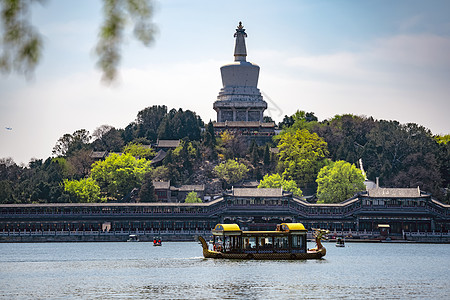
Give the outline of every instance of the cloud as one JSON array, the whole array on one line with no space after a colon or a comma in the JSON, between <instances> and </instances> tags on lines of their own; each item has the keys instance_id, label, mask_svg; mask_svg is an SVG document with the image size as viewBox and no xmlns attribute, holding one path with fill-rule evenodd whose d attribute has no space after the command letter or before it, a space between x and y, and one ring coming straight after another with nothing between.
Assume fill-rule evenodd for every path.
<instances>
[{"instance_id":1,"label":"cloud","mask_svg":"<svg viewBox=\"0 0 450 300\"><path fill-rule=\"evenodd\" d=\"M266 51L264 55L268 62L266 69L264 62L259 62L261 69L260 89L266 92L278 105L284 114L292 114L297 109L316 112L319 117L326 118L331 117L335 114L348 113L370 115L376 118L395 119L401 122L415 122L432 129L435 133L448 132L450 124L447 114L450 109L449 99L450 95L450 38L423 33L420 35L396 35L366 43L358 52L341 52L321 55L274 52Z\"/></svg>"},{"instance_id":2,"label":"cloud","mask_svg":"<svg viewBox=\"0 0 450 300\"><path fill-rule=\"evenodd\" d=\"M2 101L3 110L0 115L7 125L14 127L14 134L5 131L0 133L1 142L0 157L14 157L15 161L27 163L31 157L46 158L51 155L51 151L57 140L66 133L72 133L79 129L86 129L92 133L96 127L106 124L119 128L125 128L129 123L134 121L139 111L153 105L166 105L168 109L177 108L189 109L200 115L206 122L216 117L212 106L221 87L219 67L226 63L212 60L199 63L187 62L162 65L150 65L139 68L121 68L119 83L108 88L100 83L101 73L92 70L87 72L70 73L63 77L38 78L34 84L26 85L9 93L7 103Z\"/></svg>"},{"instance_id":3,"label":"cloud","mask_svg":"<svg viewBox=\"0 0 450 300\"><path fill-rule=\"evenodd\" d=\"M450 126L448 117L450 89L449 83L450 57L450 39L424 33L423 35L401 35L388 37L367 43L356 52L340 52L323 55L271 50L254 51L250 60L261 66L259 86L269 103L268 112L278 122L285 115L291 115L298 109L315 112L319 119L329 118L336 114L351 113L371 116L378 118L398 120L403 123L414 122L429 128L436 133L447 133ZM104 123L122 129L133 121L140 110L153 105L165 105L169 108L180 108L194 110L204 121L215 120L215 113L212 107L221 87L220 67L230 61L207 60L149 64L138 67L121 67L119 84L107 88L100 83L101 74L93 70L50 77L38 77L34 83L3 92L0 115L6 126L12 126L14 131L0 131L1 148L0 157L12 156L17 162L28 162L31 157L45 158L51 155L51 151L56 142L62 135L82 128L91 131Z\"/></svg>"}]
</instances>

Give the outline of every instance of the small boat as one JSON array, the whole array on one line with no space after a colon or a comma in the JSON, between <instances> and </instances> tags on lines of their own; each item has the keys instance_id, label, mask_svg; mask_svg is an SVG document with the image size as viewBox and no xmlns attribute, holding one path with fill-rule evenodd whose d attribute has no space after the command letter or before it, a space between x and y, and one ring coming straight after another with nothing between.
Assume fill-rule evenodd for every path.
<instances>
[{"instance_id":1,"label":"small boat","mask_svg":"<svg viewBox=\"0 0 450 300\"><path fill-rule=\"evenodd\" d=\"M153 241L153 246L162 246L162 243L161 238L154 238Z\"/></svg>"},{"instance_id":2,"label":"small boat","mask_svg":"<svg viewBox=\"0 0 450 300\"><path fill-rule=\"evenodd\" d=\"M213 239L213 249L210 250L206 241L202 236L197 237L203 246L203 254L205 258L253 259L272 259L276 260L289 259L298 259L302 260L307 259L319 259L326 255L326 248L322 245L321 240L325 239L329 231L320 229L314 229L314 235L317 247L313 249L307 249L307 231L302 223L283 223L278 225L276 231L242 231L237 224L217 224L212 231Z\"/></svg>"},{"instance_id":3,"label":"small boat","mask_svg":"<svg viewBox=\"0 0 450 300\"><path fill-rule=\"evenodd\" d=\"M344 238L339 237L336 239L336 243L335 246L338 247L345 247L345 242Z\"/></svg>"},{"instance_id":4,"label":"small boat","mask_svg":"<svg viewBox=\"0 0 450 300\"><path fill-rule=\"evenodd\" d=\"M131 234L128 239L127 242L139 242L139 237L137 235Z\"/></svg>"}]
</instances>

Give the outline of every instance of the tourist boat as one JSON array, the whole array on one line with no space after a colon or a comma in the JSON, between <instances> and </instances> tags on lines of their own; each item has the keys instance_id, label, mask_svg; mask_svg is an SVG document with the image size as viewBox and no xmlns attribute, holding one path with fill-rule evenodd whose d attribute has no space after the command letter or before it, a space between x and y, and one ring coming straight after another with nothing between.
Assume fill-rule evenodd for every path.
<instances>
[{"instance_id":1,"label":"tourist boat","mask_svg":"<svg viewBox=\"0 0 450 300\"><path fill-rule=\"evenodd\" d=\"M128 238L127 242L139 242L139 237L137 236L138 235L130 234Z\"/></svg>"},{"instance_id":2,"label":"tourist boat","mask_svg":"<svg viewBox=\"0 0 450 300\"><path fill-rule=\"evenodd\" d=\"M307 231L302 223L284 223L277 225L276 231L242 231L237 224L217 224L212 231L213 239L212 250L210 250L207 243L203 237L199 236L198 238L202 245L203 249L203 254L205 258L253 259L273 259L277 260L286 259L319 259L326 255L326 248L322 246L321 239L325 239L329 231L320 229L314 229L314 235L317 247L313 249L307 249Z\"/></svg>"},{"instance_id":3,"label":"tourist boat","mask_svg":"<svg viewBox=\"0 0 450 300\"><path fill-rule=\"evenodd\" d=\"M336 240L336 247L345 247L345 242L344 238L338 237Z\"/></svg>"},{"instance_id":4,"label":"tourist boat","mask_svg":"<svg viewBox=\"0 0 450 300\"><path fill-rule=\"evenodd\" d=\"M162 246L162 243L161 238L154 238L153 241L153 246Z\"/></svg>"}]
</instances>

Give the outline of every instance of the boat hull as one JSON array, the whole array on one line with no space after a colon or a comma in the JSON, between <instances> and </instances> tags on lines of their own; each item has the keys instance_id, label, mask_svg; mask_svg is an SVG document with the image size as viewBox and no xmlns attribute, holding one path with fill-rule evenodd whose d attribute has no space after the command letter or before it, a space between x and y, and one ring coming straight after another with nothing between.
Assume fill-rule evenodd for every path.
<instances>
[{"instance_id":1,"label":"boat hull","mask_svg":"<svg viewBox=\"0 0 450 300\"><path fill-rule=\"evenodd\" d=\"M305 253L226 253L214 251L209 250L206 242L203 237L199 236L199 240L202 244L203 250L203 255L205 258L226 259L245 259L268 260L298 260L315 259L319 259L326 255L326 248L324 247L318 250L310 250Z\"/></svg>"}]
</instances>

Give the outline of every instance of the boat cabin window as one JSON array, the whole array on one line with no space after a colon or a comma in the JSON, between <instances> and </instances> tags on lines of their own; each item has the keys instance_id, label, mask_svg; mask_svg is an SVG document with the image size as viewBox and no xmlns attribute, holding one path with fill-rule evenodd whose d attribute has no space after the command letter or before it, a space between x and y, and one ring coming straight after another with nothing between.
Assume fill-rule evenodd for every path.
<instances>
[{"instance_id":1,"label":"boat cabin window","mask_svg":"<svg viewBox=\"0 0 450 300\"><path fill-rule=\"evenodd\" d=\"M273 244L273 238L271 237L259 237L259 248L262 249L271 249Z\"/></svg>"},{"instance_id":2,"label":"boat cabin window","mask_svg":"<svg viewBox=\"0 0 450 300\"><path fill-rule=\"evenodd\" d=\"M288 237L286 236L282 236L284 237L275 237L274 240L274 248L277 249L288 249Z\"/></svg>"},{"instance_id":3,"label":"boat cabin window","mask_svg":"<svg viewBox=\"0 0 450 300\"><path fill-rule=\"evenodd\" d=\"M292 245L291 245L293 249L302 249L304 246L304 237L301 235L292 235Z\"/></svg>"},{"instance_id":4,"label":"boat cabin window","mask_svg":"<svg viewBox=\"0 0 450 300\"><path fill-rule=\"evenodd\" d=\"M249 249L256 249L256 237L244 237L243 241L243 245L244 249L248 250Z\"/></svg>"}]
</instances>

